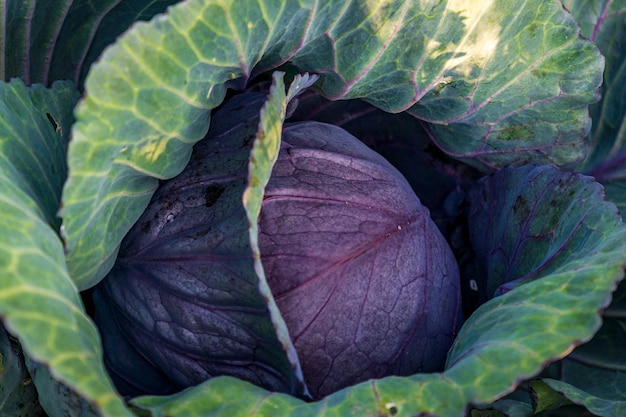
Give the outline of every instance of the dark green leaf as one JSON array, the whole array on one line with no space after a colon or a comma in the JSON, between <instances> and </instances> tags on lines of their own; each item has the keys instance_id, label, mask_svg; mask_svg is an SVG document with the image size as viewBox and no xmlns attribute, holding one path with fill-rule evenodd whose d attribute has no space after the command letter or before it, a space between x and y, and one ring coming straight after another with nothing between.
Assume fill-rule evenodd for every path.
<instances>
[{"instance_id":1,"label":"dark green leaf","mask_svg":"<svg viewBox=\"0 0 626 417\"><path fill-rule=\"evenodd\" d=\"M594 176L597 180L606 186L607 196L622 209L626 208L626 148L624 144L626 140L626 0L569 0L563 2L571 11L581 24L582 34L590 39L599 47L605 58L604 82L601 89L602 101L590 107L593 124L591 133L590 152L580 170Z\"/></svg>"},{"instance_id":2,"label":"dark green leaf","mask_svg":"<svg viewBox=\"0 0 626 417\"><path fill-rule=\"evenodd\" d=\"M95 62L105 48L112 43L135 22L139 21L148 20L157 14L165 12L168 6L178 3L182 0L73 0L70 8L67 12L64 22L58 33L58 39L52 52L47 75L45 80L72 79L77 85L82 86L91 64Z\"/></svg>"},{"instance_id":3,"label":"dark green leaf","mask_svg":"<svg viewBox=\"0 0 626 417\"><path fill-rule=\"evenodd\" d=\"M506 414L500 411L493 409L473 409L471 412L471 417L511 417Z\"/></svg>"},{"instance_id":4,"label":"dark green leaf","mask_svg":"<svg viewBox=\"0 0 626 417\"><path fill-rule=\"evenodd\" d=\"M533 415L532 406L528 403L506 399L502 399L481 409L473 409L471 412L471 417L528 417Z\"/></svg>"},{"instance_id":5,"label":"dark green leaf","mask_svg":"<svg viewBox=\"0 0 626 417\"><path fill-rule=\"evenodd\" d=\"M70 416L93 417L99 417L93 406L83 398L67 387L67 386L53 378L49 369L35 362L31 361L27 359L27 366L31 376L33 385L35 386L39 395L39 401L45 412L45 417L65 417Z\"/></svg>"},{"instance_id":6,"label":"dark green leaf","mask_svg":"<svg viewBox=\"0 0 626 417\"><path fill-rule=\"evenodd\" d=\"M17 340L8 335L4 329L0 325L0 413L5 417L42 417L45 415L37 398L37 392L30 376L27 370L22 350Z\"/></svg>"},{"instance_id":7,"label":"dark green leaf","mask_svg":"<svg viewBox=\"0 0 626 417\"><path fill-rule=\"evenodd\" d=\"M30 0L22 1L4 0L0 6L1 25L0 31L0 79L7 80L14 77L19 77L28 85L34 83L51 84L54 80L71 79L80 87L90 66L98 57L104 48L111 43L134 22L140 20L147 20L180 0L54 0L42 1Z\"/></svg>"},{"instance_id":8,"label":"dark green leaf","mask_svg":"<svg viewBox=\"0 0 626 417\"><path fill-rule=\"evenodd\" d=\"M556 372L549 376L560 380L545 380L552 388L562 393L573 402L583 405L596 414L602 416L619 416L626 413L626 394L623 388L626 384L626 359L624 355L624 346L626 342L626 284L622 282L615 293L613 301L603 314L603 324L601 328L592 340L576 349L556 366Z\"/></svg>"},{"instance_id":9,"label":"dark green leaf","mask_svg":"<svg viewBox=\"0 0 626 417\"><path fill-rule=\"evenodd\" d=\"M469 196L470 204L469 223L470 237L481 268L481 277L477 281L484 301L525 282L558 272L565 265L579 263L583 264L597 255L597 251L605 246L607 237L614 228L621 229L621 223L616 209L612 204L605 202L602 187L591 178L558 171L554 168L528 166L521 169L505 169L476 187Z\"/></svg>"},{"instance_id":10,"label":"dark green leaf","mask_svg":"<svg viewBox=\"0 0 626 417\"><path fill-rule=\"evenodd\" d=\"M626 415L626 401L622 400L617 400L613 398L607 398L601 394L597 395L591 394L576 387L560 380L544 379L544 382L556 391L561 393L574 403L584 406L588 410L595 416L608 417L618 417ZM582 373L588 371L588 369L580 368L576 370ZM606 374L605 377L610 377L610 374ZM623 382L619 380L615 382Z\"/></svg>"}]
</instances>

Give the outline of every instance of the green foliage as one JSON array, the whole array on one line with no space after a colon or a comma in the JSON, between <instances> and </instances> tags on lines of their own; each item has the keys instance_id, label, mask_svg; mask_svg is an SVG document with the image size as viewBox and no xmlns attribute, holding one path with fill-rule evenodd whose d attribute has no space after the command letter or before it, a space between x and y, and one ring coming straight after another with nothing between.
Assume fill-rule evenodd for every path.
<instances>
[{"instance_id":1,"label":"green foliage","mask_svg":"<svg viewBox=\"0 0 626 417\"><path fill-rule=\"evenodd\" d=\"M626 150L623 144L626 133L626 99L623 93L623 86L626 80L626 1L622 0L608 2L596 0L590 1L569 0L566 4L581 23L581 34L593 41L602 52L605 59L604 81L602 87L602 101L589 107L594 121L590 139L590 152L580 170L596 177L599 182L606 186L608 196L621 208L626 207L624 172Z\"/></svg>"},{"instance_id":2,"label":"green foliage","mask_svg":"<svg viewBox=\"0 0 626 417\"><path fill-rule=\"evenodd\" d=\"M147 21L178 1L7 1L0 3L0 69L3 79L20 78L0 84L0 317L7 332L18 338L42 404L51 417L79 411L103 416L412 416L419 413L462 417L469 403L488 405L512 391L521 380L538 375L547 363L574 354L562 363L561 380L546 378L538 391L541 408L555 407L544 402L556 398L547 386L602 417L624 414L621 303L605 310L605 325L589 345L574 349L591 338L601 326L600 313L609 303L626 261L626 231L615 208L604 201L598 186L590 179L548 167L536 168L538 182L527 188L525 164L576 167L585 153L587 136L591 132L591 152L579 168L606 185L608 194L620 207L624 206L624 1L564 1L573 17L557 1L510 1L185 0ZM362 99L386 112L402 112L415 118L441 151L486 173L498 171L478 184L473 208L483 213L517 214L493 229L490 222L473 237L473 250L482 254L486 288L506 286L471 315L453 345L445 372L396 377L362 383L310 404L282 394L271 393L230 377L216 378L167 398L152 396L132 399L132 412L117 395L103 366L99 334L86 313L79 292L98 284L114 263L123 236L139 218L161 180L178 175L188 162L193 145L204 137L211 121L211 111L221 104L229 89L240 90L253 78L288 63L294 71L320 74L315 90L330 99ZM20 396L30 400L35 395L18 385L26 376L15 340L0 332L0 412L13 413ZM278 77L258 134L270 138L275 149L291 92L286 95ZM250 179L257 196L247 195L252 239L255 240L255 206L268 176L273 154L256 147ZM489 186L499 186L503 194L484 199ZM598 88L603 80L603 100L591 107L592 127L587 108L598 100ZM491 285L494 270L506 271L504 283L498 275ZM521 195L527 203L510 212ZM506 414L505 408L475 412ZM608 345L611 355L597 356ZM542 196L559 195L561 198L545 201ZM554 184L555 178L567 179L565 185ZM520 169L499 170L510 163ZM528 242L541 241L540 250ZM262 268L256 268L263 287Z\"/></svg>"}]
</instances>

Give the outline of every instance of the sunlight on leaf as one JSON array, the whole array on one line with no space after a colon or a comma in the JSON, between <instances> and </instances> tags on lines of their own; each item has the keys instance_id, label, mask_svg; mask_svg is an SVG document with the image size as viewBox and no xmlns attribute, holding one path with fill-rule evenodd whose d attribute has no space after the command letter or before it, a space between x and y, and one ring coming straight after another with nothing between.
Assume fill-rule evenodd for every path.
<instances>
[{"instance_id":1,"label":"sunlight on leaf","mask_svg":"<svg viewBox=\"0 0 626 417\"><path fill-rule=\"evenodd\" d=\"M493 57L500 42L500 27L497 20L484 18L494 6L493 0L482 1L479 8L474 0L457 0L449 1L447 7L450 12L458 14L465 25L467 29L465 36L449 52L454 52L454 57L448 60L442 70L447 71L454 71L465 77L470 77L476 67L484 67L488 61Z\"/></svg>"}]
</instances>

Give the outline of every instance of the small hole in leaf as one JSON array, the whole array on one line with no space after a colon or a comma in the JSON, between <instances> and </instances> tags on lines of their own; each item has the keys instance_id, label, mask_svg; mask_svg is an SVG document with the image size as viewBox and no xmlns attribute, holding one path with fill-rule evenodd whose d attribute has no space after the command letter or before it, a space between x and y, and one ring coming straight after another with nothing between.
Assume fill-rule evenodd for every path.
<instances>
[{"instance_id":1,"label":"small hole in leaf","mask_svg":"<svg viewBox=\"0 0 626 417\"><path fill-rule=\"evenodd\" d=\"M50 113L46 113L46 115L54 130L58 132L59 130L60 132L60 128L59 124L58 124Z\"/></svg>"},{"instance_id":2,"label":"small hole in leaf","mask_svg":"<svg viewBox=\"0 0 626 417\"><path fill-rule=\"evenodd\" d=\"M395 403L391 402L385 405L386 409L388 410L389 416L394 416L398 414L398 409Z\"/></svg>"}]
</instances>

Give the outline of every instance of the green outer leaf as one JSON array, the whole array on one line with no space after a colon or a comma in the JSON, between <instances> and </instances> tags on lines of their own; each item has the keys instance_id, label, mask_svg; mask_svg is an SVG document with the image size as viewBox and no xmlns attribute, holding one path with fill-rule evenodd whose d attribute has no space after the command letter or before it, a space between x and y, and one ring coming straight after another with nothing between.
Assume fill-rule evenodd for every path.
<instances>
[{"instance_id":1,"label":"green outer leaf","mask_svg":"<svg viewBox=\"0 0 626 417\"><path fill-rule=\"evenodd\" d=\"M472 409L471 413L471 417L527 417L533 415L533 408L530 403L523 402L509 399L501 399L487 406Z\"/></svg>"},{"instance_id":2,"label":"green outer leaf","mask_svg":"<svg viewBox=\"0 0 626 417\"><path fill-rule=\"evenodd\" d=\"M32 83L41 83L48 84L48 72L53 50L60 30L63 24L67 13L74 0L49 0L44 2L35 0L17 1L10 1L4 0L0 6L0 15L5 18L0 21L0 49L2 57L0 64L0 73L4 81L14 77L20 77L28 86Z\"/></svg>"},{"instance_id":3,"label":"green outer leaf","mask_svg":"<svg viewBox=\"0 0 626 417\"><path fill-rule=\"evenodd\" d=\"M32 381L39 395L39 400L48 417L64 417L69 416L92 417L99 417L93 406L80 396L63 384L55 380L52 376L49 369L26 358L26 364L32 378Z\"/></svg>"},{"instance_id":4,"label":"green outer leaf","mask_svg":"<svg viewBox=\"0 0 626 417\"><path fill-rule=\"evenodd\" d=\"M35 83L50 85L54 80L71 79L80 87L89 67L98 57L104 48L111 43L133 23L139 20L146 20L163 11L170 5L181 1L177 0L52 0L43 1L29 0L24 1L4 0L0 5L0 79L7 80L14 77L19 77L28 85Z\"/></svg>"},{"instance_id":5,"label":"green outer leaf","mask_svg":"<svg viewBox=\"0 0 626 417\"><path fill-rule=\"evenodd\" d=\"M564 2L581 24L583 36L589 37L599 48L606 58L606 67L601 92L603 96L601 102L591 106L590 110L593 121L593 126L590 138L590 152L580 170L596 177L597 180L605 185L608 197L622 209L626 208L626 163L626 0L569 0Z\"/></svg>"},{"instance_id":6,"label":"green outer leaf","mask_svg":"<svg viewBox=\"0 0 626 417\"><path fill-rule=\"evenodd\" d=\"M25 79L25 83L35 82L48 85L48 75L54 48L60 31L69 10L75 0L52 0L47 2L35 1L32 18L32 22L28 22L28 25L31 30L29 35L30 43L29 54L27 60L30 64L27 73L29 77Z\"/></svg>"},{"instance_id":7,"label":"green outer leaf","mask_svg":"<svg viewBox=\"0 0 626 417\"><path fill-rule=\"evenodd\" d=\"M475 280L486 300L524 282L538 278L560 270L569 263L592 258L613 225L621 225L620 218L616 215L614 205L605 203L603 188L590 177L571 174L546 166L527 166L519 169L505 168L470 193L469 234L481 268L481 276ZM579 204L570 204L575 200Z\"/></svg>"},{"instance_id":8,"label":"green outer leaf","mask_svg":"<svg viewBox=\"0 0 626 417\"><path fill-rule=\"evenodd\" d=\"M72 387L106 414L113 416L129 416L128 412L109 381L103 366L97 330L84 312L81 300L65 266L63 246L55 229L51 225L60 195L59 167L63 165L66 138L59 132L68 132L73 107L79 95L71 83L55 83L49 91L39 84L27 89L21 81L15 80L9 84L0 84L0 221L0 298L0 315L8 331L18 336L25 352L29 357L50 367L52 375ZM56 121L58 132L48 119L47 114Z\"/></svg>"},{"instance_id":9,"label":"green outer leaf","mask_svg":"<svg viewBox=\"0 0 626 417\"><path fill-rule=\"evenodd\" d=\"M277 39L267 42L268 28L288 26L285 21L295 14L301 14L299 4L290 1L282 8L273 1L270 8L251 8L243 22L233 18L233 14L246 8L238 6L235 11L221 3L189 1L182 7L172 7L167 19L155 19L149 24L139 23L113 47L107 50L86 81L87 95L77 109L72 141L68 156L70 175L64 190L64 208L62 212L68 253L67 260L71 275L80 288L87 288L98 282L113 264L121 239L144 210L158 183L155 177L170 178L181 172L189 159L192 145L206 134L210 117L209 111L223 100L226 90L225 83L241 76L248 76L252 64L269 44L276 49L286 43ZM234 31L237 36L230 38L224 36ZM244 27L234 27L234 23L241 23ZM249 27L247 22L257 22Z\"/></svg>"},{"instance_id":10,"label":"green outer leaf","mask_svg":"<svg viewBox=\"0 0 626 417\"><path fill-rule=\"evenodd\" d=\"M78 108L69 154L70 176L64 191L64 221L70 273L80 289L90 287L100 280L113 263L119 242L145 207L157 184L155 178L169 178L180 172L188 161L191 146L206 134L211 110L222 102L227 86L243 87L250 76L290 60L302 72L320 73L319 90L333 99L361 98L387 111L405 111L422 98L423 103L410 111L419 117L439 125L431 127L447 151L466 156L476 164L493 166L522 161L528 157L563 164L579 159L589 123L585 105L597 100L596 88L601 78L601 57L591 43L578 39L574 20L552 1L528 0L521 6L512 2L503 7L487 2L478 7L468 0L458 2L390 0L380 2L291 0L189 0L170 8L167 16L137 24L104 53L86 80L87 95ZM518 40L515 30L535 23L535 29ZM538 132L545 142L524 142ZM522 44L533 53L527 58L517 50ZM522 145L520 155L510 143ZM508 21L507 7L516 11ZM481 46L489 40L488 54ZM445 102L433 97L444 94Z\"/></svg>"},{"instance_id":11,"label":"green outer leaf","mask_svg":"<svg viewBox=\"0 0 626 417\"><path fill-rule=\"evenodd\" d=\"M133 399L131 403L141 409L150 410L152 417L174 416L179 417L211 417L226 416L237 417L260 416L282 416L305 417L323 416L394 417L410 417L435 415L439 417L461 417L465 415L465 399L460 389L437 373L406 378L390 377L380 380L368 381L340 391L311 404L284 394L271 393L246 382L228 377L214 378L200 385L170 396L146 396Z\"/></svg>"},{"instance_id":12,"label":"green outer leaf","mask_svg":"<svg viewBox=\"0 0 626 417\"><path fill-rule=\"evenodd\" d=\"M617 282L623 278L623 267L626 262L626 229L614 205L603 200L600 186L588 177L567 173L552 167L526 167L503 170L482 181L483 189L499 191L503 199L512 202L523 196L531 207L541 207L540 197L560 194L573 196L557 203L549 212L559 214L555 220L544 216L544 220L553 224L555 232L549 246L539 248L514 242L547 237L539 229L521 225L520 229L509 227L509 234L502 235L489 228L483 230L484 239L491 243L476 253L483 258L499 252L506 255L498 261L516 271L509 279L529 278L512 290L485 303L468 318L448 356L446 375L465 389L471 403L489 403L514 388L514 382L534 376L548 363L564 357L578 345L590 340L601 324L600 313L609 303ZM470 204L478 205L481 213L492 213L491 223L497 225L512 215L510 205L501 204L487 190ZM575 194L585 189L589 205L576 204ZM531 176L538 187L519 187ZM472 243L481 248L479 234ZM586 227L590 230L585 233L575 233ZM526 217L536 214L531 211ZM516 260L523 260L518 266Z\"/></svg>"},{"instance_id":13,"label":"green outer leaf","mask_svg":"<svg viewBox=\"0 0 626 417\"><path fill-rule=\"evenodd\" d=\"M552 367L552 372L546 374L548 384L576 403L586 407L598 415L605 416L623 416L626 412L626 393L624 389L626 382L626 358L624 354L624 346L626 339L625 325L624 321L626 310L626 281L622 281L614 294L612 304L603 312L603 325L590 342L580 346L564 359ZM560 380L555 383L553 379Z\"/></svg>"},{"instance_id":14,"label":"green outer leaf","mask_svg":"<svg viewBox=\"0 0 626 417\"><path fill-rule=\"evenodd\" d=\"M29 53L28 35L30 34L30 27L26 24L30 22L29 16L32 16L35 0L30 0L26 1L3 1L0 5L0 70L1 80L7 81L14 77L23 77L28 82L30 78L28 75L29 71L27 57Z\"/></svg>"},{"instance_id":15,"label":"green outer leaf","mask_svg":"<svg viewBox=\"0 0 626 417\"><path fill-rule=\"evenodd\" d=\"M277 336L283 347L298 379L303 386L304 395L310 396L306 386L297 353L289 335L287 326L277 306L266 278L262 263L258 241L258 219L261 209L265 189L270 178L273 167L278 157L282 134L282 129L289 101L317 80L317 76L297 75L293 81L286 96L282 72L275 72L272 77L272 84L270 88L269 97L260 111L259 127L251 153L249 165L248 184L243 194L242 198L249 225L250 244L254 261L254 266L256 274L259 279L259 291L266 301Z\"/></svg>"},{"instance_id":16,"label":"green outer leaf","mask_svg":"<svg viewBox=\"0 0 626 417\"><path fill-rule=\"evenodd\" d=\"M37 212L42 219L57 229L60 223L56 215L60 202L61 189L66 176L66 164L65 157L67 140L73 119L71 111L78 98L78 93L70 83L56 83L52 93L39 84L27 89L22 81L15 79L9 84L1 83L0 98L0 151L0 160L5 174L15 177L15 184L2 184L3 187L15 187L28 196L30 207Z\"/></svg>"},{"instance_id":17,"label":"green outer leaf","mask_svg":"<svg viewBox=\"0 0 626 417\"><path fill-rule=\"evenodd\" d=\"M605 417L620 417L626 415L626 401L622 400L608 399L598 396L590 394L563 381L550 379L544 379L543 381L554 390L561 393L571 401L575 403L583 406L595 415Z\"/></svg>"},{"instance_id":18,"label":"green outer leaf","mask_svg":"<svg viewBox=\"0 0 626 417\"><path fill-rule=\"evenodd\" d=\"M599 272L597 265L552 275L524 285L481 306L470 318L461 330L449 355L447 377L458 382L468 394L471 403L489 403L509 392L515 386L515 382L535 376L549 362L566 356L576 344L587 341L599 327L600 320L597 312L609 302L613 281L621 275L622 262L612 262L604 256L599 256L598 260L607 261L606 272ZM591 294L582 300L581 292Z\"/></svg>"},{"instance_id":19,"label":"green outer leaf","mask_svg":"<svg viewBox=\"0 0 626 417\"><path fill-rule=\"evenodd\" d=\"M147 20L159 13L164 12L168 6L180 2L180 0L73 0L72 6L67 13L64 24L60 30L54 50L51 55L49 71L45 80L72 79L77 86L82 86L89 67L100 55L106 46L112 43L136 21Z\"/></svg>"},{"instance_id":20,"label":"green outer leaf","mask_svg":"<svg viewBox=\"0 0 626 417\"><path fill-rule=\"evenodd\" d=\"M604 311L602 327L591 341L579 347L560 363L559 379L576 386L594 395L598 395L611 400L626 400L626 393L623 388L626 383L626 358L624 354L624 345L626 341L626 335L624 317L624 310L618 310L615 305L624 299L625 282L623 281L614 294L613 303Z\"/></svg>"},{"instance_id":21,"label":"green outer leaf","mask_svg":"<svg viewBox=\"0 0 626 417\"><path fill-rule=\"evenodd\" d=\"M451 46L434 42L435 56L446 58L443 63L428 69L438 71L440 76L435 78L421 100L410 109L409 113L432 123L428 126L433 140L448 153L483 170L490 170L511 164L520 165L527 163L565 165L579 162L584 157L586 149L584 138L589 133L590 125L586 105L599 99L597 92L602 80L603 59L598 50L590 43L580 39L577 25L572 16L564 12L558 2L483 1L476 11L477 2L469 1L448 2L448 7L458 13L468 30ZM445 25L436 26L436 36L453 36Z\"/></svg>"}]
</instances>

